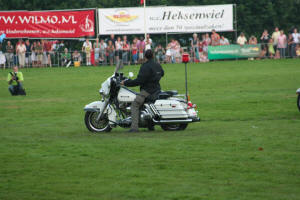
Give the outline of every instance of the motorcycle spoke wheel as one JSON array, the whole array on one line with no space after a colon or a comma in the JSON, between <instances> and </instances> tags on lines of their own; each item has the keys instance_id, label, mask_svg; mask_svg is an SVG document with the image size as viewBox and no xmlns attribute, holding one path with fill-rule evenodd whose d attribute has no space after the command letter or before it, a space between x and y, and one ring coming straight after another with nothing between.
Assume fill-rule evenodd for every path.
<instances>
[{"instance_id":1,"label":"motorcycle spoke wheel","mask_svg":"<svg viewBox=\"0 0 300 200\"><path fill-rule=\"evenodd\" d=\"M87 128L92 132L109 132L111 129L110 125L109 127L109 122L107 114L103 114L105 115L98 121L97 122L97 117L99 113L100 112L86 112L85 119L85 123Z\"/></svg>"}]
</instances>

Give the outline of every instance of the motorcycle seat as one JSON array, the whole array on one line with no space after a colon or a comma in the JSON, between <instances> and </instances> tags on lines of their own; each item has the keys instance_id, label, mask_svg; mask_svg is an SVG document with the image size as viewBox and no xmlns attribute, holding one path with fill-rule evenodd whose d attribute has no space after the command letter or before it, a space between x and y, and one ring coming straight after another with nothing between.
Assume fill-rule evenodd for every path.
<instances>
[{"instance_id":1,"label":"motorcycle seat","mask_svg":"<svg viewBox=\"0 0 300 200\"><path fill-rule=\"evenodd\" d=\"M170 90L172 91L161 91L158 95L158 99L166 99L173 96L178 94L179 93L175 90Z\"/></svg>"},{"instance_id":2,"label":"motorcycle seat","mask_svg":"<svg viewBox=\"0 0 300 200\"><path fill-rule=\"evenodd\" d=\"M178 94L179 93L175 90L170 90L172 91L157 91L160 93L154 93L154 94L149 96L145 99L145 103L154 103L156 100L161 99L166 99L173 96Z\"/></svg>"},{"instance_id":3,"label":"motorcycle seat","mask_svg":"<svg viewBox=\"0 0 300 200\"><path fill-rule=\"evenodd\" d=\"M171 95L172 96L179 94L178 93L178 91L176 90L172 90L168 91L163 91Z\"/></svg>"}]
</instances>

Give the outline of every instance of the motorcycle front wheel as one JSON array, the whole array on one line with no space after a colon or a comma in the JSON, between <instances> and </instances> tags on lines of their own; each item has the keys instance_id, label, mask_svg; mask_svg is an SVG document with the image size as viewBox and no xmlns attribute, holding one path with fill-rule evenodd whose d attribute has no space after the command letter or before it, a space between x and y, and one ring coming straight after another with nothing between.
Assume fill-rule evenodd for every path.
<instances>
[{"instance_id":1,"label":"motorcycle front wheel","mask_svg":"<svg viewBox=\"0 0 300 200\"><path fill-rule=\"evenodd\" d=\"M187 128L188 124L164 124L160 126L162 127L161 128L166 131L174 131L185 130Z\"/></svg>"},{"instance_id":2,"label":"motorcycle front wheel","mask_svg":"<svg viewBox=\"0 0 300 200\"><path fill-rule=\"evenodd\" d=\"M300 94L298 94L297 103L297 105L300 112Z\"/></svg>"},{"instance_id":3,"label":"motorcycle front wheel","mask_svg":"<svg viewBox=\"0 0 300 200\"><path fill-rule=\"evenodd\" d=\"M97 112L87 111L85 115L85 124L88 130L92 132L107 132L111 131L111 127L109 126L109 122L107 114L103 114L105 115L98 121L96 120L99 113L100 112Z\"/></svg>"}]
</instances>

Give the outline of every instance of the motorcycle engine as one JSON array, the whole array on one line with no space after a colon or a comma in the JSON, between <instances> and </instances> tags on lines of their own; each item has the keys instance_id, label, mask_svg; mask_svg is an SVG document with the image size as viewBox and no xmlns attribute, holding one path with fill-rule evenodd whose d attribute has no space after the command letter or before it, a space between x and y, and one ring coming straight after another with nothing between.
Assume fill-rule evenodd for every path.
<instances>
[{"instance_id":1,"label":"motorcycle engine","mask_svg":"<svg viewBox=\"0 0 300 200\"><path fill-rule=\"evenodd\" d=\"M127 115L130 115L131 111L130 106L128 103L121 103L119 106L120 110Z\"/></svg>"},{"instance_id":2,"label":"motorcycle engine","mask_svg":"<svg viewBox=\"0 0 300 200\"><path fill-rule=\"evenodd\" d=\"M152 117L151 114L143 110L140 112L139 127L144 127L144 128L148 127L149 121L151 121ZM127 117L127 118L120 121L119 124L122 127L130 127L132 122L132 121L131 117Z\"/></svg>"}]
</instances>

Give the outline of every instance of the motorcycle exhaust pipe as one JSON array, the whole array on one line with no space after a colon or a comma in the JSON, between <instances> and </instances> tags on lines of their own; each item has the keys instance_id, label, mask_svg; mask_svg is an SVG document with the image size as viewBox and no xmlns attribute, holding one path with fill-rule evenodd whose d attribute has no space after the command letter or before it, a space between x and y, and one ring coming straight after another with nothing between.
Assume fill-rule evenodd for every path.
<instances>
[{"instance_id":1,"label":"motorcycle exhaust pipe","mask_svg":"<svg viewBox=\"0 0 300 200\"><path fill-rule=\"evenodd\" d=\"M160 120L158 121L153 119L153 122L158 125L165 124L184 124L194 122L194 121L193 119L177 120Z\"/></svg>"}]
</instances>

